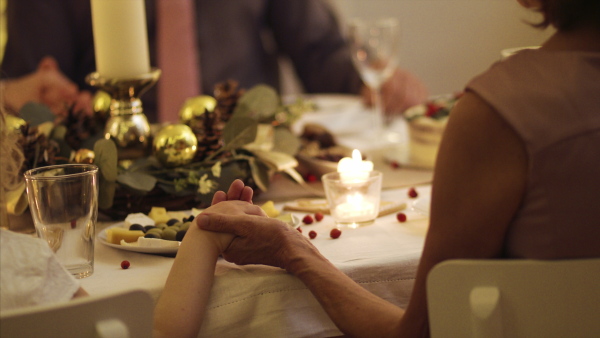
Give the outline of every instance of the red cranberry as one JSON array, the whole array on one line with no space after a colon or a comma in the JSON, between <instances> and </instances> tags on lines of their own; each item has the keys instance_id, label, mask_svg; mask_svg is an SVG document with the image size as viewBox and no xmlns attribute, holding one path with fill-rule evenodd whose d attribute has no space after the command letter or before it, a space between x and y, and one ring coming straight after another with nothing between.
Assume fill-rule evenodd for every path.
<instances>
[{"instance_id":1,"label":"red cranberry","mask_svg":"<svg viewBox=\"0 0 600 338\"><path fill-rule=\"evenodd\" d=\"M406 222L407 218L406 214L399 212L401 213L397 213L396 217L398 221L404 223L402 222Z\"/></svg>"},{"instance_id":2,"label":"red cranberry","mask_svg":"<svg viewBox=\"0 0 600 338\"><path fill-rule=\"evenodd\" d=\"M323 213L319 212L318 212L313 216L315 216L315 220L318 222L322 221L322 220L324 217Z\"/></svg>"},{"instance_id":3,"label":"red cranberry","mask_svg":"<svg viewBox=\"0 0 600 338\"><path fill-rule=\"evenodd\" d=\"M310 240L311 239L313 239L317 237L317 233L313 230L312 229L309 233Z\"/></svg>"},{"instance_id":4,"label":"red cranberry","mask_svg":"<svg viewBox=\"0 0 600 338\"><path fill-rule=\"evenodd\" d=\"M125 260L121 262L121 268L124 269L128 269L130 266L130 262L126 260Z\"/></svg>"},{"instance_id":5,"label":"red cranberry","mask_svg":"<svg viewBox=\"0 0 600 338\"><path fill-rule=\"evenodd\" d=\"M308 174L307 176L306 174L306 181L310 183L311 182L315 182L319 179L318 178L316 175L312 174Z\"/></svg>"},{"instance_id":6,"label":"red cranberry","mask_svg":"<svg viewBox=\"0 0 600 338\"><path fill-rule=\"evenodd\" d=\"M418 194L415 188L411 187L408 191L408 195L410 198L414 198L418 197Z\"/></svg>"},{"instance_id":7,"label":"red cranberry","mask_svg":"<svg viewBox=\"0 0 600 338\"><path fill-rule=\"evenodd\" d=\"M313 219L311 215L305 215L303 219L302 220L303 223L309 225L307 224L312 224L314 220Z\"/></svg>"},{"instance_id":8,"label":"red cranberry","mask_svg":"<svg viewBox=\"0 0 600 338\"><path fill-rule=\"evenodd\" d=\"M335 239L339 238L341 234L341 230L336 228L335 228L330 231L330 237L334 239Z\"/></svg>"}]
</instances>

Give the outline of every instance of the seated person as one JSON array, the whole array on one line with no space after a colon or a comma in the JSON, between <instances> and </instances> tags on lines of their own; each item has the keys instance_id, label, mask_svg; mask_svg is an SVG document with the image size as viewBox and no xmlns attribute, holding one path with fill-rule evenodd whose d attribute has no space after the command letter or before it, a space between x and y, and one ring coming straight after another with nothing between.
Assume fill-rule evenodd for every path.
<instances>
[{"instance_id":1,"label":"seated person","mask_svg":"<svg viewBox=\"0 0 600 338\"><path fill-rule=\"evenodd\" d=\"M196 336L200 329L207 305L214 276L215 265L218 257L229 245L233 238L232 234L218 233L202 230L192 225L188 231L181 244L162 293L155 308L154 323L154 329L155 337L189 337ZM224 201L229 201L239 206L240 209L235 211L238 215L256 215L264 218L265 214L260 207L252 204L253 191L250 187L245 187L242 181L236 180L232 184L227 194L222 191L215 193L210 210L217 213L226 211Z\"/></svg>"},{"instance_id":2,"label":"seated person","mask_svg":"<svg viewBox=\"0 0 600 338\"><path fill-rule=\"evenodd\" d=\"M280 83L278 59L282 54L290 58L306 92L311 93L346 93L359 94L364 86L353 66L348 46L343 37L333 12L325 0L285 1L272 0L218 1L195 0L195 5L198 10L197 37L200 53L201 88L205 94L212 95L215 84L231 79L238 81L243 89L262 83L278 88ZM56 6L49 6L36 0L7 0L7 21L8 39L0 71L0 77L15 79L35 72L40 61L46 56L54 57L63 73L81 89L90 89L84 80L86 75L96 70L95 62L90 1L75 1ZM408 107L423 101L427 98L427 89L416 77L403 70L398 70L384 88L384 102L388 111L399 113ZM151 65L157 66L157 5L155 0L145 1ZM142 96L145 112L151 122L157 122L156 86Z\"/></svg>"},{"instance_id":3,"label":"seated person","mask_svg":"<svg viewBox=\"0 0 600 338\"><path fill-rule=\"evenodd\" d=\"M361 337L423 337L429 335L426 296L426 276L435 265L445 260L458 258L473 259L499 258L560 259L600 257L598 193L600 186L598 177L600 140L599 96L600 88L600 2L585 0L518 0L522 5L540 11L545 17L540 27L553 26L558 30L537 50L526 50L494 65L467 85L465 94L452 111L440 148L433 180L430 224L411 299L406 311L372 294L350 279L319 253L306 237L277 220L254 214L242 215L249 206L231 201L223 201L214 209L208 209L195 219L201 229L236 235L222 255L226 260L239 264L264 264L282 268L300 279L311 291L340 330L346 335Z\"/></svg>"}]
</instances>

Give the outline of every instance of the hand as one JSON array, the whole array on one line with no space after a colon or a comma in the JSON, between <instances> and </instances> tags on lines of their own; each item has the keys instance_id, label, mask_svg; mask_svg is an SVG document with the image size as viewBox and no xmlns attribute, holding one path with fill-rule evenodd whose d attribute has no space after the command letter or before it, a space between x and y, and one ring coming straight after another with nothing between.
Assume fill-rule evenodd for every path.
<instances>
[{"instance_id":1,"label":"hand","mask_svg":"<svg viewBox=\"0 0 600 338\"><path fill-rule=\"evenodd\" d=\"M211 206L203 212L215 213L224 212L237 212L232 209L228 209L228 205L223 204L216 206L218 204L225 201L235 201L242 202L241 207L248 205L252 205L253 189L245 185L240 179L236 179L231 185L227 193L222 191L218 191L214 194ZM214 242L220 253L221 253L227 249L233 239L233 235L229 234L206 231L205 234L210 241ZM263 215L264 213L258 206L247 210L250 213ZM245 210L241 213L244 214ZM260 210L256 210L257 207Z\"/></svg>"},{"instance_id":2,"label":"hand","mask_svg":"<svg viewBox=\"0 0 600 338\"><path fill-rule=\"evenodd\" d=\"M389 117L395 114L401 114L408 108L426 101L428 97L428 91L424 84L416 77L410 73L400 69L396 69L390 78L382 86L382 103L384 110ZM373 105L371 91L367 86L363 86L361 93L366 104Z\"/></svg>"},{"instance_id":3,"label":"hand","mask_svg":"<svg viewBox=\"0 0 600 338\"><path fill-rule=\"evenodd\" d=\"M40 62L35 72L16 79L5 81L5 91L4 96L7 107L15 111L19 111L26 103L31 101L41 103L46 105L58 116L66 116L70 107L74 105L91 114L91 94L87 93L79 93L77 86L71 81L61 72L55 59L48 57L44 57Z\"/></svg>"},{"instance_id":4,"label":"hand","mask_svg":"<svg viewBox=\"0 0 600 338\"><path fill-rule=\"evenodd\" d=\"M237 179L229 186L228 194L222 191L218 191L214 194L213 199L211 205L214 205L220 202L230 200L239 200L248 202L252 204L253 191L251 187L245 186L241 180Z\"/></svg>"},{"instance_id":5,"label":"hand","mask_svg":"<svg viewBox=\"0 0 600 338\"><path fill-rule=\"evenodd\" d=\"M206 212L197 217L197 223L200 229L236 235L227 249L223 252L223 256L226 260L240 265L251 264L263 264L282 268L290 271L290 265L299 250L305 250L316 251L312 244L295 229L280 220L266 217L262 211L258 215L249 207L261 208L247 204L241 204L231 205L237 201L226 201L215 206L227 207L227 212L218 213Z\"/></svg>"}]
</instances>

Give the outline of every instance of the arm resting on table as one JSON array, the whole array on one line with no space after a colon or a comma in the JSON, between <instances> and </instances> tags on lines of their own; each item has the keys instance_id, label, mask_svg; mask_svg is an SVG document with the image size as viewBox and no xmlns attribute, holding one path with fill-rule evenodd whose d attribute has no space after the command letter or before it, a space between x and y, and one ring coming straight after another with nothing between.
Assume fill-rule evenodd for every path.
<instances>
[{"instance_id":1,"label":"arm resting on table","mask_svg":"<svg viewBox=\"0 0 600 338\"><path fill-rule=\"evenodd\" d=\"M201 326L213 281L216 262L221 249L231 240L231 236L226 234L218 234L201 230L196 227L190 227L179 249L163 291L156 306L154 314L154 337L196 337Z\"/></svg>"}]
</instances>

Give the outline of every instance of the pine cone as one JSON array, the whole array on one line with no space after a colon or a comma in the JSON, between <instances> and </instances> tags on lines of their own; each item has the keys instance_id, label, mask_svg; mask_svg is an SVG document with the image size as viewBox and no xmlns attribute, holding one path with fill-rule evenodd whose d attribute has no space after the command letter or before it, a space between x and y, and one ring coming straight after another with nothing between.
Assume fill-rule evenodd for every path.
<instances>
[{"instance_id":1,"label":"pine cone","mask_svg":"<svg viewBox=\"0 0 600 338\"><path fill-rule=\"evenodd\" d=\"M194 161L201 161L210 156L217 151L223 146L222 137L221 118L220 120L218 111L215 108L215 112L206 112L202 115L203 121L203 129L200 133L196 131L195 132L198 139L198 145L196 155Z\"/></svg>"},{"instance_id":2,"label":"pine cone","mask_svg":"<svg viewBox=\"0 0 600 338\"><path fill-rule=\"evenodd\" d=\"M53 140L49 139L43 134L39 132L37 127L31 127L27 124L21 128L23 136L20 138L19 142L23 150L23 153L25 158L23 171L37 167L56 164L56 155L59 150L59 145Z\"/></svg>"},{"instance_id":3,"label":"pine cone","mask_svg":"<svg viewBox=\"0 0 600 338\"><path fill-rule=\"evenodd\" d=\"M245 90L239 88L239 82L232 80L228 80L228 81L215 85L214 96L217 101L217 105L215 109L220 115L221 120L224 124L230 119L237 104L239 98L244 94Z\"/></svg>"},{"instance_id":4,"label":"pine cone","mask_svg":"<svg viewBox=\"0 0 600 338\"><path fill-rule=\"evenodd\" d=\"M65 140L69 146L76 150L80 149L82 142L92 136L102 131L106 122L106 118L96 114L94 116L90 116L81 111L77 112L71 109L66 118L61 122L67 127L67 132L65 136Z\"/></svg>"}]
</instances>

